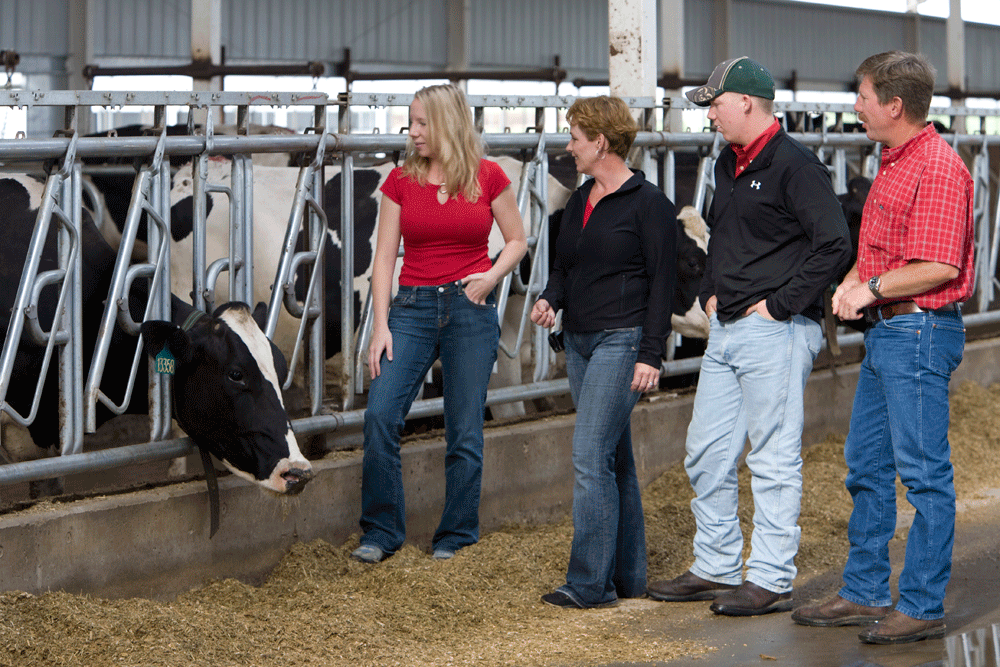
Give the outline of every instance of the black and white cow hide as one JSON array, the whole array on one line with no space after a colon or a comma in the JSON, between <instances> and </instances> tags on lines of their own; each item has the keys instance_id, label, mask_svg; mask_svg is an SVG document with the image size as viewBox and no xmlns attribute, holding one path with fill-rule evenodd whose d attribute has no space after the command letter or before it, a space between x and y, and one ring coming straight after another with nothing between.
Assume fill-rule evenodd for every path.
<instances>
[{"instance_id":1,"label":"black and white cow hide","mask_svg":"<svg viewBox=\"0 0 1000 667\"><path fill-rule=\"evenodd\" d=\"M151 321L142 323L146 354L155 355L167 346L177 363L172 382L176 420L197 445L217 456L232 472L270 491L283 494L298 493L313 475L311 464L300 454L279 389L288 369L280 351L264 337L259 324L265 310L260 307L253 314L246 304L230 303L219 307L213 314L194 318L192 306L171 296L171 321ZM0 247L0 326L5 337L44 185L28 177L0 178L0 226L4 231L4 242ZM85 211L81 232L84 375L88 372L116 257ZM17 459L54 453L59 440L57 364L49 365L38 415L28 429L33 450L8 418L4 426L5 443L21 451L7 453ZM6 400L21 414L28 414L36 381L42 373L44 348L22 335ZM114 401L122 398L137 340L116 328L101 387ZM43 330L49 330L55 316L56 294L54 287L42 290L37 315ZM141 364L128 412L146 412L147 364ZM133 319L140 320L147 301L145 281L137 281L128 299ZM56 269L56 232L54 222L45 244L39 271ZM98 424L105 422L113 414L99 404Z\"/></svg>"}]
</instances>

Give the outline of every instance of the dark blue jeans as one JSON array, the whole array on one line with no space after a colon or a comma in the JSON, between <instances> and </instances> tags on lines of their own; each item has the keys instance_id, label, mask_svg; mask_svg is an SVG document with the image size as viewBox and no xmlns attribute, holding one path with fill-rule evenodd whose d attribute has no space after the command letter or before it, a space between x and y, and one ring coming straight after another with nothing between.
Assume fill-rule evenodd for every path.
<instances>
[{"instance_id":1,"label":"dark blue jeans","mask_svg":"<svg viewBox=\"0 0 1000 667\"><path fill-rule=\"evenodd\" d=\"M576 412L573 440L573 461L575 472L573 504L574 535L565 585L558 589L586 607L612 602L619 597L637 597L645 594L647 561L641 494L632 450L630 416L640 394L630 390L642 327L583 333L565 331L567 371Z\"/></svg>"},{"instance_id":2,"label":"dark blue jeans","mask_svg":"<svg viewBox=\"0 0 1000 667\"><path fill-rule=\"evenodd\" d=\"M393 362L381 357L381 373L371 384L365 417L362 487L361 543L375 545L390 555L400 548L405 538L405 511L399 442L405 418L428 370L437 358L441 359L446 447L445 468L445 507L433 541L434 548L456 550L479 541L479 508L483 455L483 425L488 381L497 355L499 328L495 300L491 294L484 306L467 300L460 282L439 286L401 286L390 308L388 323L393 339Z\"/></svg>"},{"instance_id":3,"label":"dark blue jeans","mask_svg":"<svg viewBox=\"0 0 1000 667\"><path fill-rule=\"evenodd\" d=\"M950 576L955 517L955 495L947 434L949 423L949 379L963 357L965 334L960 312L908 314L877 322L865 335L866 356L861 366L845 453L848 470L846 484L854 503L848 530L850 549L840 596L858 604L877 606L891 605L889 543L896 529L896 474L907 489L906 498L917 511L907 537L904 566L899 579L898 611L922 621L943 618L945 589Z\"/></svg>"}]
</instances>

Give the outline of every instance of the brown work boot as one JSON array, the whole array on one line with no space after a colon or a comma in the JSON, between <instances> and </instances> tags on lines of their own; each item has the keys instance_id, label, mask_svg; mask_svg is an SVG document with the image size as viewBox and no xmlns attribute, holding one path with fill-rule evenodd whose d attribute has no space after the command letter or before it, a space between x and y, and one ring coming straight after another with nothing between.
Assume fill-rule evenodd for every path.
<instances>
[{"instance_id":1,"label":"brown work boot","mask_svg":"<svg viewBox=\"0 0 1000 667\"><path fill-rule=\"evenodd\" d=\"M859 634L859 638L862 642L872 644L898 644L914 642L926 639L942 638L945 634L946 629L943 619L925 620L915 619L894 609L874 625Z\"/></svg>"},{"instance_id":2,"label":"brown work boot","mask_svg":"<svg viewBox=\"0 0 1000 667\"><path fill-rule=\"evenodd\" d=\"M654 582L648 585L647 590L649 597L655 600L673 602L710 600L715 599L718 594L736 589L735 585L718 583L706 580L688 571L673 579Z\"/></svg>"},{"instance_id":3,"label":"brown work boot","mask_svg":"<svg viewBox=\"0 0 1000 667\"><path fill-rule=\"evenodd\" d=\"M732 616L752 616L778 612L790 611L792 607L792 592L776 593L745 580L740 586L733 590L719 595L710 607L711 611L717 614Z\"/></svg>"},{"instance_id":4,"label":"brown work boot","mask_svg":"<svg viewBox=\"0 0 1000 667\"><path fill-rule=\"evenodd\" d=\"M880 607L860 605L849 601L838 595L823 604L799 608L793 611L791 617L794 622L803 625L818 627L864 626L872 624L881 619L891 610L891 606Z\"/></svg>"}]
</instances>

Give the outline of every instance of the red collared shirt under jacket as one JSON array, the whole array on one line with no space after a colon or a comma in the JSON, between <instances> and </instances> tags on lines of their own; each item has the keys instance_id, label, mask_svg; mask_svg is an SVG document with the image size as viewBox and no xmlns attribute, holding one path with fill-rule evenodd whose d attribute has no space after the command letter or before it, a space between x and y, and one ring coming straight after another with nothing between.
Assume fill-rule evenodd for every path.
<instances>
[{"instance_id":1,"label":"red collared shirt under jacket","mask_svg":"<svg viewBox=\"0 0 1000 667\"><path fill-rule=\"evenodd\" d=\"M954 302L963 302L971 296L974 279L973 181L965 165L954 151L936 132L929 123L923 130L901 146L883 149L880 170L873 183L863 211L858 258L858 276L865 282L871 277L902 266L913 259L943 263L959 268L959 274L956 278L913 298L922 309L935 309Z\"/></svg>"}]
</instances>

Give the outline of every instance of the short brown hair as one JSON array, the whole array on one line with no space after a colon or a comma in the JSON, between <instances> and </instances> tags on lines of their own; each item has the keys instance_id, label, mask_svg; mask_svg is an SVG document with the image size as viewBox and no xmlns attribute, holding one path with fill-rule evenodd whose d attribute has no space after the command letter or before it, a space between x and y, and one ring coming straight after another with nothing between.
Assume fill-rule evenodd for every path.
<instances>
[{"instance_id":1,"label":"short brown hair","mask_svg":"<svg viewBox=\"0 0 1000 667\"><path fill-rule=\"evenodd\" d=\"M935 84L936 70L925 56L899 51L889 51L868 57L857 69L856 74L859 85L866 76L868 77L880 104L884 105L897 97L902 101L904 114L907 119L916 122L921 122L927 119Z\"/></svg>"},{"instance_id":2,"label":"short brown hair","mask_svg":"<svg viewBox=\"0 0 1000 667\"><path fill-rule=\"evenodd\" d=\"M611 96L594 97L577 99L567 111L566 118L569 125L575 125L592 141L601 133L609 142L609 151L625 159L638 131L638 127L627 105L619 98Z\"/></svg>"}]
</instances>

